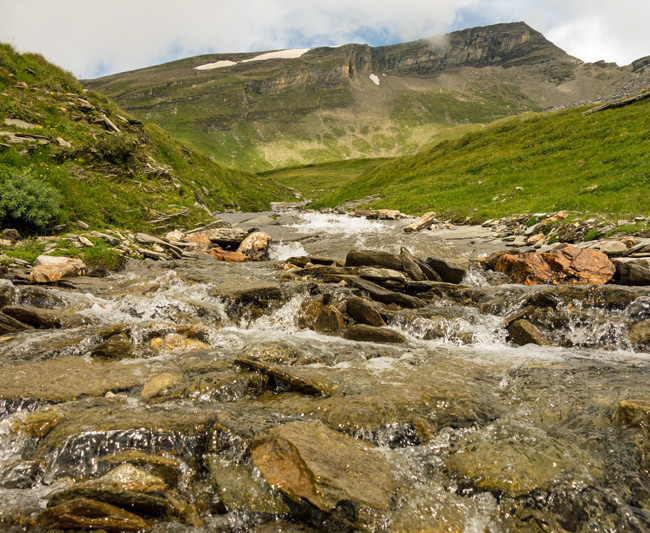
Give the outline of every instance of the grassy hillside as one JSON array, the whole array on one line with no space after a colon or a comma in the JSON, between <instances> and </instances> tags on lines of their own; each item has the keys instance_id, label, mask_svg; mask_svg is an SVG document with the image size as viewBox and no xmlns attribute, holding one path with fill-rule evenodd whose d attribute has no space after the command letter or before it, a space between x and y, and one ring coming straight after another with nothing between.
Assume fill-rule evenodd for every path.
<instances>
[{"instance_id":1,"label":"grassy hillside","mask_svg":"<svg viewBox=\"0 0 650 533\"><path fill-rule=\"evenodd\" d=\"M117 226L133 229L163 229L168 225L189 226L209 219L207 211L229 208L252 210L268 208L269 201L291 198L286 190L270 179L222 168L204 155L186 148L156 125L144 125L121 110L105 97L84 90L72 75L50 64L38 55L17 53L8 45L0 45L0 180L4 190L13 182L26 180L42 192L62 198L61 211L47 224L51 226L82 220L95 227Z\"/></svg>"},{"instance_id":2,"label":"grassy hillside","mask_svg":"<svg viewBox=\"0 0 650 533\"><path fill-rule=\"evenodd\" d=\"M557 210L561 209L618 215L650 214L650 100L646 99L628 106L606 110L583 116L584 108L546 114L530 114L503 120L477 132L469 133L459 140L444 142L425 152L393 160L369 170L323 199L316 205L333 206L372 194L382 197L372 207L396 208L409 213L420 213L432 210L459 220L469 216L476 221L517 213Z\"/></svg>"},{"instance_id":3,"label":"grassy hillside","mask_svg":"<svg viewBox=\"0 0 650 533\"><path fill-rule=\"evenodd\" d=\"M445 47L427 40L375 48L364 45L316 48L297 58L250 61L259 54L224 54L199 56L83 82L86 86L112 98L143 121L159 124L177 138L226 166L258 172L278 168L348 159L403 156L440 141L458 137L493 120L522 113L600 99L621 90L627 90L650 78L650 68L601 64L587 64L566 54L524 23L512 23L464 30L444 36ZM223 67L198 71L196 67L225 60L238 63Z\"/></svg>"}]
</instances>

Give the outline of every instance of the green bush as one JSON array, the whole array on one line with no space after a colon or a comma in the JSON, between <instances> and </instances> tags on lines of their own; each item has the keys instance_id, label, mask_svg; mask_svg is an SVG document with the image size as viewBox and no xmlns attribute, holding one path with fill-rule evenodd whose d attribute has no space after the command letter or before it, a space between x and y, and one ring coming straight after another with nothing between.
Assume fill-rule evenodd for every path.
<instances>
[{"instance_id":1,"label":"green bush","mask_svg":"<svg viewBox=\"0 0 650 533\"><path fill-rule=\"evenodd\" d=\"M0 223L6 227L12 226L25 230L37 228L42 229L55 220L59 215L62 198L59 192L53 187L37 179L29 172L22 174L17 174L7 169L0 168Z\"/></svg>"}]
</instances>

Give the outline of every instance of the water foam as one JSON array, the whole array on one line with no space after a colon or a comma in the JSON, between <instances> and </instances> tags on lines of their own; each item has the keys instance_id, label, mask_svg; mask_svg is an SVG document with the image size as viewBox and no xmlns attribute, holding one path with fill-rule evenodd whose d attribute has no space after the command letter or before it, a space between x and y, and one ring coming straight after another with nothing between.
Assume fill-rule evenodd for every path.
<instances>
[{"instance_id":1,"label":"water foam","mask_svg":"<svg viewBox=\"0 0 650 533\"><path fill-rule=\"evenodd\" d=\"M315 233L329 235L339 235L352 236L361 234L386 232L386 227L382 222L371 220L364 218L351 217L346 215L319 213L302 213L298 216L303 220L290 226L302 233Z\"/></svg>"}]
</instances>

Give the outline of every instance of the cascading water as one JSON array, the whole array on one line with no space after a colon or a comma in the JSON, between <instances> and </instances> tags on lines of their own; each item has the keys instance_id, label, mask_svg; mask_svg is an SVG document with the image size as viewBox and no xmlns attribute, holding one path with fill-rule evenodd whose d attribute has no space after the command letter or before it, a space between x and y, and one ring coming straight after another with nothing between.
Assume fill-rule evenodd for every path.
<instances>
[{"instance_id":1,"label":"cascading water","mask_svg":"<svg viewBox=\"0 0 650 533\"><path fill-rule=\"evenodd\" d=\"M368 342L313 327L306 316L309 304L329 294L334 308L342 312L355 290L343 277L327 282L296 270L275 268L275 262L304 255L342 260L349 249L359 245L398 254L403 245L420 257L471 253L475 246L470 239L445 242L425 232L408 237L399 222L370 221L337 215L303 214L277 225L271 263L234 265L207 261L133 265L126 272L93 281L76 290L60 288L33 289L0 279L0 292L7 304L26 305L59 313L60 328L27 330L0 336L0 529L11 531L56 531L63 522L52 514L79 501L112 505L104 530L203 531L361 530L372 531L642 531L650 529L650 432L650 354L627 338L631 325L650 316L649 295L621 296L610 306L586 291L563 294L553 288L516 286L478 270L469 272L462 285L427 296L425 307L404 308L385 303L380 308L389 328L403 337L400 343ZM505 318L522 311L545 336L549 344L517 346L510 341ZM311 472L304 477L284 451L291 449ZM114 508L131 513L121 519ZM332 266L324 275L340 275ZM286 477L279 483L276 468Z\"/></svg>"}]
</instances>

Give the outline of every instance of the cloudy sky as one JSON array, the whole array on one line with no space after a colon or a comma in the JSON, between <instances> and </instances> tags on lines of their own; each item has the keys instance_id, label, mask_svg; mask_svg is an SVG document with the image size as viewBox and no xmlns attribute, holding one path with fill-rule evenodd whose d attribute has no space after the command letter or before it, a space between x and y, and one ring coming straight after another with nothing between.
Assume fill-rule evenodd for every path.
<instances>
[{"instance_id":1,"label":"cloudy sky","mask_svg":"<svg viewBox=\"0 0 650 533\"><path fill-rule=\"evenodd\" d=\"M152 65L184 57L209 53L248 52L356 43L366 43L376 46L416 39L474 26L523 20L569 53L586 61L607 60L623 65L650 54L650 33L647 29L650 12L648 0L426 0L209 0L0 0L0 42L8 42L21 52L37 52L81 78L90 78Z\"/></svg>"}]
</instances>

